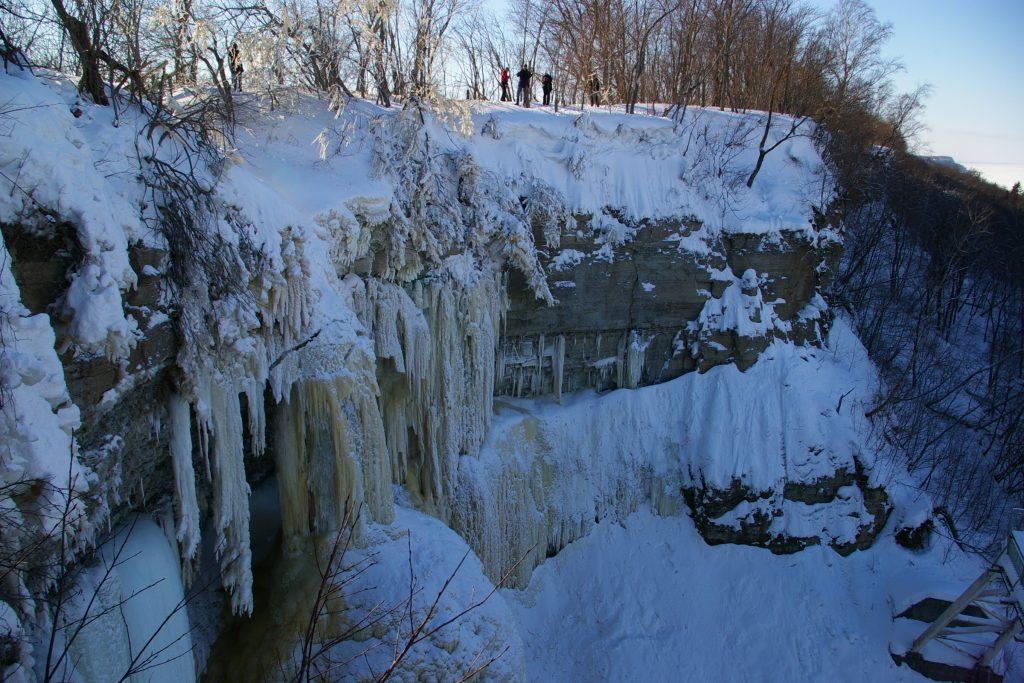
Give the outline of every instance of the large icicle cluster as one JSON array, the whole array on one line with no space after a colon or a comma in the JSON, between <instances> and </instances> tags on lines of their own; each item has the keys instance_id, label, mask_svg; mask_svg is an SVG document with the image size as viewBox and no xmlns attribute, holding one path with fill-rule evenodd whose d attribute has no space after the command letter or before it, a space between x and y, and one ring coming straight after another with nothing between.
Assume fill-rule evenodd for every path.
<instances>
[{"instance_id":1,"label":"large icicle cluster","mask_svg":"<svg viewBox=\"0 0 1024 683\"><path fill-rule=\"evenodd\" d=\"M558 335L548 340L545 334L539 334L536 342L531 339L502 344L498 352L496 377L504 378L511 369L513 379L506 392L516 397L527 396L537 396L552 392L560 400L563 386L563 370L565 347L565 335Z\"/></svg>"},{"instance_id":2,"label":"large icicle cluster","mask_svg":"<svg viewBox=\"0 0 1024 683\"><path fill-rule=\"evenodd\" d=\"M404 483L412 494L443 516L455 485L456 460L460 454L476 454L486 434L492 410L495 353L505 302L503 283L498 269L479 270L470 256L451 257L432 277L409 284L410 293L398 285L370 279L366 284L363 304L363 320L374 336L378 361L384 361L381 404L392 468L398 483Z\"/></svg>"},{"instance_id":3,"label":"large icicle cluster","mask_svg":"<svg viewBox=\"0 0 1024 683\"><path fill-rule=\"evenodd\" d=\"M585 375L579 373L565 377L566 334L549 335L538 334L536 340L528 338L505 342L499 347L496 376L505 379L501 394L517 397L534 397L552 393L559 401L564 392L570 392L586 387L601 388L611 386L634 389L640 385L645 363L645 353L652 338L635 330L628 330L618 334L601 335L597 348L604 342L610 355L599 357L588 365Z\"/></svg>"},{"instance_id":4,"label":"large icicle cluster","mask_svg":"<svg viewBox=\"0 0 1024 683\"><path fill-rule=\"evenodd\" d=\"M182 323L186 339L212 338L212 346L185 345L178 360L185 374L182 393L193 408L199 452L212 478L217 553L235 611L251 611L251 566L244 443L259 458L266 442L266 413L271 410L283 525L289 539L336 530L345 504L366 504L374 521L390 522L392 514L391 482L404 483L415 497L444 518L455 486L458 455L476 453L486 434L492 409L495 354L505 302L500 263L506 260L523 270L542 298L549 297L523 208L500 192L493 176L483 177L468 155L449 152L435 154L427 127L399 117L393 122L396 138L376 143L378 155L398 154L404 169L391 169L397 193L389 208L353 201L351 213L334 211L318 220L318 237L286 225L270 235L253 232L243 214L226 212L240 239L254 233L263 240L249 239L263 258L244 258L247 249L237 248L236 269L246 289L215 294L207 277L184 292ZM174 435L179 536L185 563L195 562L197 508L186 462L187 437ZM356 310L373 348L353 338L361 323L332 324L310 312L319 295L322 318L325 295L336 303L342 318ZM373 274L360 278L349 270L366 261L373 262ZM186 432L187 422L176 405L172 423ZM268 382L277 406L263 406ZM331 260L312 264L310 250Z\"/></svg>"},{"instance_id":5,"label":"large icicle cluster","mask_svg":"<svg viewBox=\"0 0 1024 683\"><path fill-rule=\"evenodd\" d=\"M234 610L249 613L252 608L252 581L249 521L249 490L244 467L246 434L252 456L261 457L266 445L266 413L264 397L272 362L307 329L310 294L301 241L284 232L270 267L259 267L258 262L236 264L247 288L214 299L209 275L182 292L181 328L187 341L178 357L184 375L181 390L193 408L199 453L214 489L215 552L219 558L224 585L230 589ZM178 518L178 537L185 566L195 562L199 516L193 481L188 481L192 456L188 410L179 404L186 400L174 394L170 402Z\"/></svg>"},{"instance_id":6,"label":"large icicle cluster","mask_svg":"<svg viewBox=\"0 0 1024 683\"><path fill-rule=\"evenodd\" d=\"M378 403L378 393L372 357L365 348L354 346L346 349L326 345L292 361L298 365L315 363L318 357L326 361L332 353L342 354L338 358L343 364L326 373L305 376L291 384L275 409L274 425L275 453L283 528L287 542L293 547L301 537L338 530L346 505L365 503L373 520L388 523L392 518L391 470Z\"/></svg>"}]
</instances>

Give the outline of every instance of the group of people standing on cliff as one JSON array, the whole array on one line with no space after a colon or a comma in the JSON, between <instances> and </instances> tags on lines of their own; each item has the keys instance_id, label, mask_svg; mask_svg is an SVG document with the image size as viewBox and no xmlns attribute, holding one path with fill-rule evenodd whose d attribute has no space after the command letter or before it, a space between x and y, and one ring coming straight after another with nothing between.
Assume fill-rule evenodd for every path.
<instances>
[{"instance_id":1,"label":"group of people standing on cliff","mask_svg":"<svg viewBox=\"0 0 1024 683\"><path fill-rule=\"evenodd\" d=\"M515 104L526 107L530 106L531 92L531 81L534 75L529 66L524 63L520 71L516 74L518 81L515 97ZM500 102L513 101L510 90L511 77L508 67L501 67L499 77L501 91ZM589 93L590 104L594 106L600 105L600 91L601 85L596 73L592 73L587 82L587 86ZM543 95L543 106L550 106L553 86L553 76L549 73L545 72L541 78L541 83Z\"/></svg>"}]
</instances>

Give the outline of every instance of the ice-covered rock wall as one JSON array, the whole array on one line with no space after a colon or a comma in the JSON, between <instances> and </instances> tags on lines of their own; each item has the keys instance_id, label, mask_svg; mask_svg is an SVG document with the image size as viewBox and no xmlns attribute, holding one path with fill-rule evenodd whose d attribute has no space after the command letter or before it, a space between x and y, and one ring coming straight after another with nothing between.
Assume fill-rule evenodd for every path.
<instances>
[{"instance_id":1,"label":"ice-covered rock wall","mask_svg":"<svg viewBox=\"0 0 1024 683\"><path fill-rule=\"evenodd\" d=\"M588 386L602 390L663 382L695 369L705 371L716 365L734 363L743 370L750 366L773 339L820 345L829 323L828 308L820 294L827 286L840 249L834 235L790 230L766 233L715 234L697 220L642 221L631 227L630 241L612 249L599 227L601 220L616 220L602 214L578 217L560 232L561 237L542 258L555 301L551 306L538 303L514 273L509 288L510 307L497 368L499 393L515 397L574 391Z\"/></svg>"},{"instance_id":2,"label":"ice-covered rock wall","mask_svg":"<svg viewBox=\"0 0 1024 683\"><path fill-rule=\"evenodd\" d=\"M848 520L865 512L870 462L853 444L831 447L832 420L817 420L822 395L801 402L799 371L824 342L831 321L823 294L840 240L818 211L832 196L820 159L807 139L795 139L769 157L752 191L739 182L753 154L757 118L696 110L682 124L655 117L523 111L485 105L464 114L462 133L412 112L384 111L358 101L336 114L314 98L296 95L280 114L248 120L232 155L199 163L196 183L213 191L180 202L151 160L183 164L176 142L145 128L143 114L129 108L114 127L112 110L81 103L68 81L24 72L0 75L3 93L34 110L10 115L16 131L0 152L0 166L18 185L0 199L5 388L2 464L4 481L39 478L78 492L83 512L66 532L83 552L101 530L145 509L163 520L177 547L185 587L215 577L225 590L209 605L188 608L195 620L221 620L217 599L244 616L261 604L252 539L265 531L251 509L251 489L273 474L285 555L337 531L346 504L363 506L358 530L366 539L395 524L395 499L433 515L463 536L492 583L522 558L512 580L522 585L535 565L607 516L623 516L645 501L666 514L690 507L710 539L771 544L792 535L840 546L864 527ZM792 483L828 488L830 495L799 504L838 504L823 523L797 532L777 524L801 498ZM10 497L13 513L34 520L9 540L17 546L53 529L37 521L43 495ZM789 394L739 415L731 411L752 388ZM583 389L631 389L597 400L568 396ZM43 624L24 600L13 615L26 626ZM741 152L720 149L720 139L751 141ZM43 579L21 589L37 597L53 586ZM196 642L196 665L202 669L211 643ZM509 396L568 403L542 409ZM755 452L767 429L772 449Z\"/></svg>"}]
</instances>

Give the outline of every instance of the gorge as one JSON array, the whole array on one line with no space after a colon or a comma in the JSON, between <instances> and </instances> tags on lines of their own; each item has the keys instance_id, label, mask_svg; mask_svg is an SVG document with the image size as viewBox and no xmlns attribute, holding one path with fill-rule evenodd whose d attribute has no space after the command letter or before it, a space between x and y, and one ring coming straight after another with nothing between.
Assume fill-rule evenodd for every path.
<instances>
[{"instance_id":1,"label":"gorge","mask_svg":"<svg viewBox=\"0 0 1024 683\"><path fill-rule=\"evenodd\" d=\"M4 666L75 680L247 680L290 677L303 665L304 639L331 645L320 665L342 680L369 680L392 664L393 647L420 617L434 624L396 666L400 680L539 679L557 665L565 676L629 678L640 674L563 656L559 618L584 634L612 610L677 588L668 576L637 574L638 595L610 598L635 568L617 567L632 554L625 529L647 529L670 540L637 551L651 567L694 559L686 579L726 593L709 566L748 592L728 605L760 599L743 580L772 575L793 593L770 609L800 609L803 571L823 565L822 609L864 600L836 629L849 639L870 618L871 627L835 661L847 676L906 676L885 650L898 612L931 591L948 593L976 570L976 561L940 535L918 550L899 547L894 536L933 524L931 503L893 463L878 459L865 416L880 381L848 322L829 305L829 287L843 249L842 218L833 181L810 136L790 139L768 156L754 186L742 184L756 155L760 116L693 107L681 120L605 112L515 110L500 104L453 105L446 116L352 101L342 109L293 91L273 109L258 105L239 126L237 150L221 158L204 158L137 109L120 112L83 103L67 79L23 72L0 74L5 99L26 108L9 113L0 164L19 189L0 198L3 366L13 410L0 424L6 512L20 522L3 530L10 548L40 547L23 572L6 574L0 622ZM344 590L322 624L309 617L323 587L323 562L339 532L346 540ZM75 586L54 625L47 621L46 595ZM620 631L678 629L674 616L652 626L639 616ZM557 597L586 586L596 592L559 612ZM643 654L663 676L679 664L664 652ZM680 602L699 630L711 607ZM75 557L74 571L54 570L48 552ZM596 617L571 611L591 602L606 611Z\"/></svg>"}]
</instances>

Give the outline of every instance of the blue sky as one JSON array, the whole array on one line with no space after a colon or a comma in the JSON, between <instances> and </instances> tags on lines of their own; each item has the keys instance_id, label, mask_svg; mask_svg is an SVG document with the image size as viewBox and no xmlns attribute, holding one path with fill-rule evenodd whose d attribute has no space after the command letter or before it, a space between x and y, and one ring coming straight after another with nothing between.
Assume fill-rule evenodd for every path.
<instances>
[{"instance_id":1,"label":"blue sky","mask_svg":"<svg viewBox=\"0 0 1024 683\"><path fill-rule=\"evenodd\" d=\"M896 78L899 89L909 90L922 83L931 83L932 91L923 119L929 129L922 134L921 142L931 154L952 156L960 163L980 171L985 177L1008 187L1018 180L1024 182L1024 8L1024 0L868 0L883 21L892 22L894 36L888 48L890 55L901 58L907 69ZM831 0L821 0L815 4L832 6Z\"/></svg>"}]
</instances>

